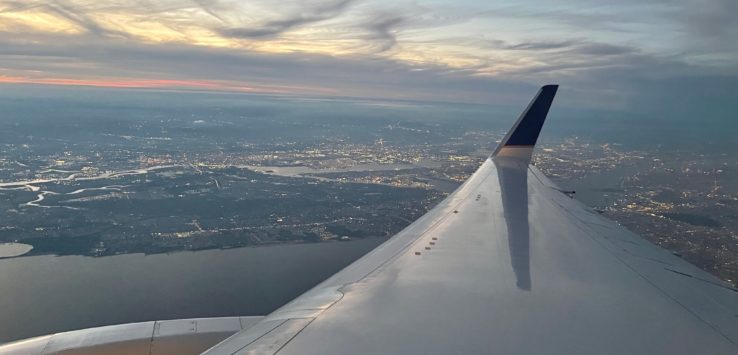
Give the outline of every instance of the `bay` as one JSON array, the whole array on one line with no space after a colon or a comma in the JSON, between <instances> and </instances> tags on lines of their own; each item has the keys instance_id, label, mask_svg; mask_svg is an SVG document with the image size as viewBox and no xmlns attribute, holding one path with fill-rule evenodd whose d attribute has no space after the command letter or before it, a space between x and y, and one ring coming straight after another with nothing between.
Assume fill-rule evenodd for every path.
<instances>
[{"instance_id":1,"label":"bay","mask_svg":"<svg viewBox=\"0 0 738 355\"><path fill-rule=\"evenodd\" d=\"M57 332L106 325L155 320L202 317L264 315L269 313L320 282L372 249L385 240L380 237L346 242L333 242L281 245L275 246L148 255L140 254L129 254L106 257L66 256L48 255L0 259L0 343Z\"/></svg>"}]
</instances>

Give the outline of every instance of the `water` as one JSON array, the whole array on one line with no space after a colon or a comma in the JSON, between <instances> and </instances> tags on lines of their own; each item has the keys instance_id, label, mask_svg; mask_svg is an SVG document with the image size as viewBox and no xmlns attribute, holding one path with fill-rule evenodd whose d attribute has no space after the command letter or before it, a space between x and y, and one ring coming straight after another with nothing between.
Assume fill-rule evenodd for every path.
<instances>
[{"instance_id":1,"label":"water","mask_svg":"<svg viewBox=\"0 0 738 355\"><path fill-rule=\"evenodd\" d=\"M372 249L385 239L371 238L347 242L283 245L277 246L150 255L132 254L98 258L78 256L35 256L0 260L0 343L50 333L104 325L153 320L202 317L264 315L284 304L331 275Z\"/></svg>"}]
</instances>

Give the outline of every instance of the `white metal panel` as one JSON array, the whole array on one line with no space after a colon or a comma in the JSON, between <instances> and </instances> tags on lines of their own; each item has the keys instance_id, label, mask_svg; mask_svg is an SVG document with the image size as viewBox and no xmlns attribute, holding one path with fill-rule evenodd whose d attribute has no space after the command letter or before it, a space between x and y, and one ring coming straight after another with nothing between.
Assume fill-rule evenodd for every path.
<instances>
[{"instance_id":1,"label":"white metal panel","mask_svg":"<svg viewBox=\"0 0 738 355\"><path fill-rule=\"evenodd\" d=\"M264 317L224 317L220 318L199 318L123 324L59 333L47 336L29 339L0 346L0 354L124 354L153 354L157 355L168 354L198 354L237 332L257 324Z\"/></svg>"},{"instance_id":2,"label":"white metal panel","mask_svg":"<svg viewBox=\"0 0 738 355\"><path fill-rule=\"evenodd\" d=\"M141 354L149 351L149 347L155 322L144 322L142 323L134 323L101 327L55 334L49 341L44 350L44 354L60 354L65 353L88 354L98 354L103 352L107 354Z\"/></svg>"},{"instance_id":3,"label":"white metal panel","mask_svg":"<svg viewBox=\"0 0 738 355\"><path fill-rule=\"evenodd\" d=\"M17 355L40 354L42 353L44 348L48 342L52 335L47 335L45 336L37 337L23 340L7 344L0 347L0 354L7 355Z\"/></svg>"}]
</instances>

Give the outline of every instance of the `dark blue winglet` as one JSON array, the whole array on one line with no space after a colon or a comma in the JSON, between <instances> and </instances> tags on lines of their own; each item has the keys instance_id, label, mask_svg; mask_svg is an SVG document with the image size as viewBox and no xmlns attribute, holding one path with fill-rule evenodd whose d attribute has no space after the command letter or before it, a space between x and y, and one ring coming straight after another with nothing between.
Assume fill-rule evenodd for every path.
<instances>
[{"instance_id":1,"label":"dark blue winglet","mask_svg":"<svg viewBox=\"0 0 738 355\"><path fill-rule=\"evenodd\" d=\"M521 115L513 127L508 133L492 155L496 155L504 146L535 146L540 132L548 112L558 88L558 85L546 85L541 88L536 96Z\"/></svg>"}]
</instances>

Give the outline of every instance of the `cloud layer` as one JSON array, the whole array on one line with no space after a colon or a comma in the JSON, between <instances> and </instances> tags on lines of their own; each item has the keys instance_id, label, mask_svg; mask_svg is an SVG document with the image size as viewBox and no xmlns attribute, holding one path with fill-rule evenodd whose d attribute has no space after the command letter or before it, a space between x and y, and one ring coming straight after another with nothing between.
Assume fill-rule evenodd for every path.
<instances>
[{"instance_id":1,"label":"cloud layer","mask_svg":"<svg viewBox=\"0 0 738 355\"><path fill-rule=\"evenodd\" d=\"M170 87L311 95L336 95L467 102L525 100L536 85L552 82L563 84L563 104L613 110L655 112L665 109L676 114L700 112L700 107L676 105L668 101L690 94L691 102L710 102L712 112L735 113L738 96L738 3L731 0L705 0L696 7L693 1L623 1L569 0L542 9L531 1L501 1L488 4L469 0L461 1L396 2L349 0L285 1L276 6L270 1L185 0L96 2L81 0L31 1L0 1L0 82L114 86Z\"/></svg>"}]
</instances>

